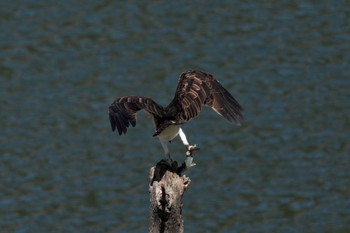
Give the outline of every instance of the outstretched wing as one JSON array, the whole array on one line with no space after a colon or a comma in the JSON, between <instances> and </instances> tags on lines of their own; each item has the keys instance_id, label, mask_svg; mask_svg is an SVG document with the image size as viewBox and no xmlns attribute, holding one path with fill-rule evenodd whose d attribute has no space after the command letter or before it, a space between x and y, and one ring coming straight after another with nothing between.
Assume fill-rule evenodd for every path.
<instances>
[{"instance_id":1,"label":"outstretched wing","mask_svg":"<svg viewBox=\"0 0 350 233\"><path fill-rule=\"evenodd\" d=\"M201 110L202 106L205 105L210 107L219 114L226 118L229 122L239 125L243 119L242 110L243 110L239 103L212 75L198 71L190 71L184 73L180 76L179 83L173 101L171 105L176 106L180 108L179 115L180 120L185 122L197 116Z\"/></svg>"},{"instance_id":2,"label":"outstretched wing","mask_svg":"<svg viewBox=\"0 0 350 233\"><path fill-rule=\"evenodd\" d=\"M150 98L141 96L125 96L116 99L109 107L109 117L111 125L113 131L118 130L120 136L123 132L125 135L130 124L134 127L136 124L136 116L137 112L143 109L153 115L157 116L161 116L165 113L163 107L159 105L154 101Z\"/></svg>"}]
</instances>

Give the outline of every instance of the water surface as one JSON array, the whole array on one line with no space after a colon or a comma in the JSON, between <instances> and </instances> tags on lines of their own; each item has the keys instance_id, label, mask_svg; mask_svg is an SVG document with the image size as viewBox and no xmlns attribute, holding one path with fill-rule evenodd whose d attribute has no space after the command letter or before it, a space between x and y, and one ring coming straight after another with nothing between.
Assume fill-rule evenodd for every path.
<instances>
[{"instance_id":1,"label":"water surface","mask_svg":"<svg viewBox=\"0 0 350 233\"><path fill-rule=\"evenodd\" d=\"M343 2L285 1L257 3L245 3L233 1L211 2L139 2L89 1L84 3L67 1L27 1L20 4L10 1L1 4L0 17L0 79L1 120L0 155L0 232L147 232L149 199L148 188L148 170L164 156L160 144L152 137L153 129L145 114L140 114L137 127L121 138L111 131L106 110L115 97L123 95L146 95L165 105L172 99L180 72L191 69L200 69L212 73L239 101L245 109L246 120L241 127L234 126L207 108L184 128L190 142L202 148L196 160L197 166L186 174L193 180L185 195L183 212L186 232L350 232L350 178L349 139L350 55L349 4ZM179 140L171 144L172 157L181 161L184 149Z\"/></svg>"}]
</instances>

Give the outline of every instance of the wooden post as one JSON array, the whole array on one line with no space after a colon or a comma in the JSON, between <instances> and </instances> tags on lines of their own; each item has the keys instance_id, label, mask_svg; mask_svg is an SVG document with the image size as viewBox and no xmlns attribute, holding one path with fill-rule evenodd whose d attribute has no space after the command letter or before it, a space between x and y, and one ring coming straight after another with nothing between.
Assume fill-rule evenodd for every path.
<instances>
[{"instance_id":1,"label":"wooden post","mask_svg":"<svg viewBox=\"0 0 350 233\"><path fill-rule=\"evenodd\" d=\"M190 178L180 174L187 169L186 165L184 162L181 167L177 167L177 162L173 162L171 166L167 161L163 160L158 162L156 166L150 169L150 183L149 188L151 205L150 206L150 218L149 233L184 233L184 226L182 212L182 199L186 189L190 183Z\"/></svg>"}]
</instances>

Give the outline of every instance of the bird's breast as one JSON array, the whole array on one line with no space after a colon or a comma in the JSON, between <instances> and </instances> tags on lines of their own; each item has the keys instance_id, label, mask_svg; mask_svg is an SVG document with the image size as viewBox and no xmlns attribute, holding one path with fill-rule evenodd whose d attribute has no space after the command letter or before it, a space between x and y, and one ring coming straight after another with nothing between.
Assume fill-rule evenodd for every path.
<instances>
[{"instance_id":1,"label":"bird's breast","mask_svg":"<svg viewBox=\"0 0 350 233\"><path fill-rule=\"evenodd\" d=\"M165 141L170 141L174 139L179 133L180 125L170 125L162 131L158 136L159 139Z\"/></svg>"}]
</instances>

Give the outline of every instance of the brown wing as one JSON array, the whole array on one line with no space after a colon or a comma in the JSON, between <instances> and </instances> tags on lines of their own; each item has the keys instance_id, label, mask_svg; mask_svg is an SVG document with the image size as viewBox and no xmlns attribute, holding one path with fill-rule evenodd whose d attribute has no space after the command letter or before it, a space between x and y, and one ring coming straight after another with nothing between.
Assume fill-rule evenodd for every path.
<instances>
[{"instance_id":1,"label":"brown wing","mask_svg":"<svg viewBox=\"0 0 350 233\"><path fill-rule=\"evenodd\" d=\"M243 119L242 108L238 102L234 98L212 75L198 71L190 71L184 73L180 76L179 83L175 95L175 97L171 105L177 106L181 109L179 117L181 121L187 121L197 116L201 110L202 106L204 105L208 106L231 122L239 125L239 124Z\"/></svg>"},{"instance_id":2,"label":"brown wing","mask_svg":"<svg viewBox=\"0 0 350 233\"><path fill-rule=\"evenodd\" d=\"M120 136L123 132L125 135L130 124L134 127L136 124L136 113L143 109L151 114L158 116L162 116L164 114L164 110L162 106L158 105L155 101L147 97L139 96L125 96L116 99L109 107L109 117L111 125L113 131L118 130Z\"/></svg>"}]
</instances>

